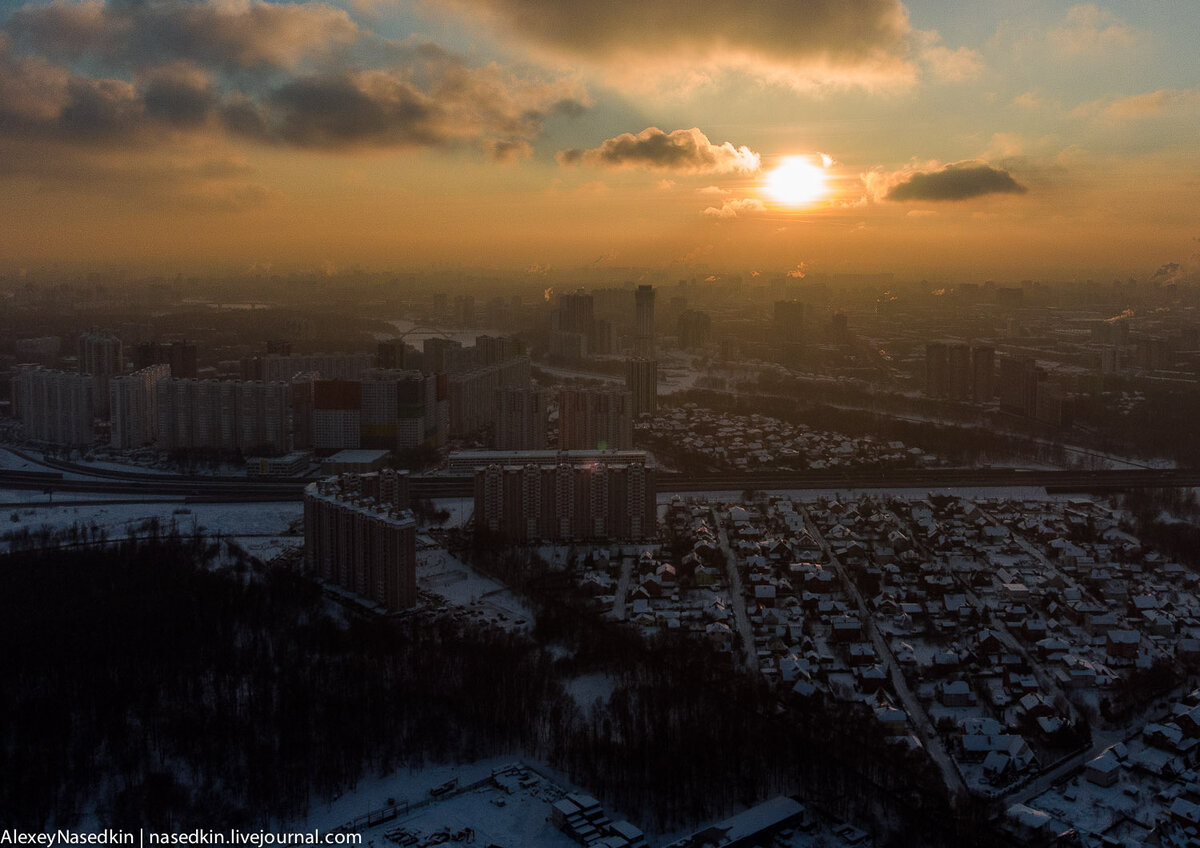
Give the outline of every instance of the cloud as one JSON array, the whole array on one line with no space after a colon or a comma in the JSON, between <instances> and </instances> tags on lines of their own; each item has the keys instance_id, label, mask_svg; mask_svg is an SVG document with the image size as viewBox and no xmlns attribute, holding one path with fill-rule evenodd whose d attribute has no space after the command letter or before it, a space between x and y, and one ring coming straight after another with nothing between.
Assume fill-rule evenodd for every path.
<instances>
[{"instance_id":1,"label":"cloud","mask_svg":"<svg viewBox=\"0 0 1200 848\"><path fill-rule=\"evenodd\" d=\"M914 40L920 44L919 55L921 61L935 79L950 82L960 82L978 77L984 66L983 57L978 51L968 47L950 48L943 44L940 34L935 30L914 33Z\"/></svg>"},{"instance_id":2,"label":"cloud","mask_svg":"<svg viewBox=\"0 0 1200 848\"><path fill-rule=\"evenodd\" d=\"M760 201L753 198L727 200L721 207L707 207L700 213L707 218L718 220L729 220L750 213L757 213L765 211L765 205Z\"/></svg>"},{"instance_id":3,"label":"cloud","mask_svg":"<svg viewBox=\"0 0 1200 848\"><path fill-rule=\"evenodd\" d=\"M750 6L730 4L724 0L576 0L551 4L538 0L452 0L459 12L473 21L482 21L508 36L558 56L579 59L605 67L626 82L652 82L666 76L682 79L709 76L713 70L739 69L802 86L829 84L891 85L911 79L914 70L908 60L910 28L906 10L900 0L758 0Z\"/></svg>"},{"instance_id":4,"label":"cloud","mask_svg":"<svg viewBox=\"0 0 1200 848\"><path fill-rule=\"evenodd\" d=\"M256 5L152 2L141 4L57 3L41 8L24 7L10 22L18 37L0 36L0 136L32 142L123 145L167 144L185 134L218 134L267 144L326 150L475 146L501 162L528 155L548 116L576 116L591 103L581 84L568 77L520 76L493 63L477 67L433 44L390 45L384 57L367 50L361 60L387 58L385 67L329 67L303 72L290 67L303 51L318 52L358 36L338 24L344 14L316 4L300 5L281 15ZM230 70L261 62L280 65L268 74ZM54 59L28 52L29 45L45 49ZM324 33L313 31L313 21L331 24ZM76 66L62 57L79 56ZM247 27L241 33L231 20ZM60 32L50 24L64 22ZM17 41L27 47L18 54Z\"/></svg>"},{"instance_id":5,"label":"cloud","mask_svg":"<svg viewBox=\"0 0 1200 848\"><path fill-rule=\"evenodd\" d=\"M1072 112L1073 117L1083 117L1095 115L1114 123L1132 122L1171 116L1182 116L1200 112L1200 89L1162 89L1130 96L1084 104Z\"/></svg>"},{"instance_id":6,"label":"cloud","mask_svg":"<svg viewBox=\"0 0 1200 848\"><path fill-rule=\"evenodd\" d=\"M484 147L494 160L505 164L532 157L533 152L532 145L521 139L514 140L508 139L489 139L484 141Z\"/></svg>"},{"instance_id":7,"label":"cloud","mask_svg":"<svg viewBox=\"0 0 1200 848\"><path fill-rule=\"evenodd\" d=\"M735 147L731 142L715 145L697 128L665 132L655 127L650 127L635 135L628 132L606 140L598 147L588 150L573 149L559 152L558 161L563 165L585 164L613 168L644 168L687 174L755 173L760 169L760 156L745 146Z\"/></svg>"},{"instance_id":8,"label":"cloud","mask_svg":"<svg viewBox=\"0 0 1200 848\"><path fill-rule=\"evenodd\" d=\"M136 2L86 0L77 3L56 0L48 5L21 7L10 16L5 28L17 39L49 58L67 60L92 59L110 67L135 67L185 59L201 65L237 69L264 68L295 68L307 59L326 57L342 46L353 44L364 35L345 11L323 3L195 2L188 0L144 0Z\"/></svg>"},{"instance_id":9,"label":"cloud","mask_svg":"<svg viewBox=\"0 0 1200 848\"><path fill-rule=\"evenodd\" d=\"M1047 32L1047 40L1052 47L1069 56L1102 56L1130 49L1135 46L1141 37L1139 33L1109 11L1100 9L1092 3L1075 5L1069 9L1062 25Z\"/></svg>"},{"instance_id":10,"label":"cloud","mask_svg":"<svg viewBox=\"0 0 1200 848\"><path fill-rule=\"evenodd\" d=\"M962 162L948 165L938 170L903 173L883 179L884 184L891 183L888 187L877 195L892 201L960 201L993 194L1022 194L1027 192L1027 188L1014 180L1008 171L977 162Z\"/></svg>"},{"instance_id":11,"label":"cloud","mask_svg":"<svg viewBox=\"0 0 1200 848\"><path fill-rule=\"evenodd\" d=\"M1033 110L1048 108L1055 104L1048 100L1038 92L1034 91L1026 91L1014 98L1011 104L1021 108Z\"/></svg>"}]
</instances>

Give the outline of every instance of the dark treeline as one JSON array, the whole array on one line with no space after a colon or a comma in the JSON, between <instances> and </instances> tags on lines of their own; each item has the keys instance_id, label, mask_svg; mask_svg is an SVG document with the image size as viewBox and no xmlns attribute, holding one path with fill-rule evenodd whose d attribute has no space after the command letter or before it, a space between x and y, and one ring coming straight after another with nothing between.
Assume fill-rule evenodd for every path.
<instances>
[{"instance_id":1,"label":"dark treeline","mask_svg":"<svg viewBox=\"0 0 1200 848\"><path fill-rule=\"evenodd\" d=\"M1002 461L1013 459L1033 459L1065 466L1066 454L1062 447L1022 436L998 433L978 426L942 424L929 421L900 419L883 412L843 408L815 403L807 393L799 392L793 397L770 395L741 395L693 389L681 394L679 403L693 402L710 409L746 415L757 413L774 417L792 424L858 437L869 436L884 442L897 440L957 463L976 464L981 460Z\"/></svg>"},{"instance_id":2,"label":"dark treeline","mask_svg":"<svg viewBox=\"0 0 1200 848\"><path fill-rule=\"evenodd\" d=\"M820 700L782 704L756 675L746 676L706 643L672 635L648 642L631 629L603 621L553 573L525 584L537 613L534 638L423 613L396 619L342 617L312 584L289 572L248 563L215 571L209 567L220 546L202 537L170 533L91 549L25 552L0 558L0 633L7 648L0 657L0 757L4 774L22 777L0 783L0 819L28 830L77 824L91 811L100 824L174 829L266 823L300 817L311 804L353 788L362 777L429 762L464 761L516 751L548 761L600 796L609 808L650 828L685 828L777 793L797 792L832 813L898 835L892 844L990 845L986 827L976 828L972 810L951 815L938 778L923 755L886 742L867 710ZM615 681L611 700L598 709L581 710L562 685L575 676L601 672ZM555 644L557 660L538 644Z\"/></svg>"},{"instance_id":3,"label":"dark treeline","mask_svg":"<svg viewBox=\"0 0 1200 848\"><path fill-rule=\"evenodd\" d=\"M613 694L605 706L587 713L581 727L558 746L558 764L616 809L635 815L647 828L670 829L727 815L739 807L773 795L796 793L825 812L874 829L882 845L987 846L1008 844L995 833L987 806L969 801L952 810L935 767L924 754L887 741L878 722L863 705L815 698L783 700L757 675L735 671L730 658L703 641L670 633L649 641L630 628L617 627L589 613L583 598L558 591L539 608L536 637L571 649L569 657L557 663L565 677L603 670L615 681Z\"/></svg>"},{"instance_id":4,"label":"dark treeline","mask_svg":"<svg viewBox=\"0 0 1200 848\"><path fill-rule=\"evenodd\" d=\"M173 828L266 822L304 813L310 802L353 787L360 776L433 760L472 759L518 749L541 749L541 717L574 706L553 682L545 656L529 642L502 632L464 628L447 619L361 620L338 624L315 586L288 573L206 569L218 547L200 538L169 536L94 549L20 554L0 559L0 634L6 649L0 656L0 761L9 779L0 783L0 819L26 829L76 824L92 804L103 824Z\"/></svg>"}]
</instances>

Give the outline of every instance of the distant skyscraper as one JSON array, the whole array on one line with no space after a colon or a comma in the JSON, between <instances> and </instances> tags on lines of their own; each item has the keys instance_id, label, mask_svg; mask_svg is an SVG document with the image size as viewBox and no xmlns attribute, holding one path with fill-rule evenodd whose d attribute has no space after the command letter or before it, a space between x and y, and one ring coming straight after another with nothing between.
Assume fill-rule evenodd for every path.
<instances>
[{"instance_id":1,"label":"distant skyscraper","mask_svg":"<svg viewBox=\"0 0 1200 848\"><path fill-rule=\"evenodd\" d=\"M46 337L19 339L15 342L14 349L18 363L35 363L51 369L55 364L61 351L61 339L55 335Z\"/></svg>"},{"instance_id":2,"label":"distant skyscraper","mask_svg":"<svg viewBox=\"0 0 1200 848\"><path fill-rule=\"evenodd\" d=\"M971 398L973 381L971 351L966 343L952 341L937 341L926 344L925 370L925 392L929 397L967 400Z\"/></svg>"},{"instance_id":3,"label":"distant skyscraper","mask_svg":"<svg viewBox=\"0 0 1200 848\"><path fill-rule=\"evenodd\" d=\"M953 342L947 345L948 397L954 400L970 400L972 392L972 367L970 347L966 344L961 342Z\"/></svg>"},{"instance_id":4,"label":"distant skyscraper","mask_svg":"<svg viewBox=\"0 0 1200 848\"><path fill-rule=\"evenodd\" d=\"M925 394L930 397L939 398L947 397L949 392L949 355L947 343L938 341L927 343L925 350Z\"/></svg>"},{"instance_id":5,"label":"distant skyscraper","mask_svg":"<svg viewBox=\"0 0 1200 848\"><path fill-rule=\"evenodd\" d=\"M178 379L195 379L198 375L197 348L195 342L179 341L170 342L144 342L137 345L134 350L134 367L140 370L152 365L166 363L169 367L171 377Z\"/></svg>"},{"instance_id":6,"label":"distant skyscraper","mask_svg":"<svg viewBox=\"0 0 1200 848\"><path fill-rule=\"evenodd\" d=\"M635 293L635 307L636 305L634 352L635 356L650 359L655 359L654 316L654 305L655 293L652 285L639 285Z\"/></svg>"},{"instance_id":7,"label":"distant skyscraper","mask_svg":"<svg viewBox=\"0 0 1200 848\"><path fill-rule=\"evenodd\" d=\"M429 337L423 340L423 360L424 370L429 373L450 372L457 370L458 363L462 356L463 347L461 342L450 339L438 337Z\"/></svg>"},{"instance_id":8,"label":"distant skyscraper","mask_svg":"<svg viewBox=\"0 0 1200 848\"><path fill-rule=\"evenodd\" d=\"M806 308L804 303L796 300L783 300L774 302L773 309L773 341L778 344L797 344L804 342L804 325Z\"/></svg>"},{"instance_id":9,"label":"distant skyscraper","mask_svg":"<svg viewBox=\"0 0 1200 848\"><path fill-rule=\"evenodd\" d=\"M290 380L298 374L316 372L325 380L359 380L363 371L374 366L374 357L367 353L339 354L289 355L270 354L264 357L245 358L240 362L243 380L273 381Z\"/></svg>"},{"instance_id":10,"label":"distant skyscraper","mask_svg":"<svg viewBox=\"0 0 1200 848\"><path fill-rule=\"evenodd\" d=\"M999 373L999 396L1001 409L1017 414L1032 417L1036 415L1039 386L1040 381L1044 375L1033 358L1022 356L1008 356L1000 358Z\"/></svg>"},{"instance_id":11,"label":"distant skyscraper","mask_svg":"<svg viewBox=\"0 0 1200 848\"><path fill-rule=\"evenodd\" d=\"M526 357L518 357L495 364L447 376L447 387L449 436L467 435L495 423L496 410L494 389L513 386L527 388L530 384L530 360Z\"/></svg>"},{"instance_id":12,"label":"distant skyscraper","mask_svg":"<svg viewBox=\"0 0 1200 848\"><path fill-rule=\"evenodd\" d=\"M626 364L626 387L632 394L632 413L635 419L644 414L653 416L657 410L657 361L642 359L629 359Z\"/></svg>"},{"instance_id":13,"label":"distant skyscraper","mask_svg":"<svg viewBox=\"0 0 1200 848\"><path fill-rule=\"evenodd\" d=\"M679 315L678 324L679 346L686 350L691 350L704 347L708 344L711 338L711 318L707 313L695 310L686 310Z\"/></svg>"},{"instance_id":14,"label":"distant skyscraper","mask_svg":"<svg viewBox=\"0 0 1200 848\"><path fill-rule=\"evenodd\" d=\"M523 387L503 387L494 389L494 399L497 407L493 442L496 450L528 451L545 449L547 441L547 422L546 393L539 389Z\"/></svg>"},{"instance_id":15,"label":"distant skyscraper","mask_svg":"<svg viewBox=\"0 0 1200 848\"><path fill-rule=\"evenodd\" d=\"M972 397L975 402L980 403L990 402L995 395L995 348L985 345L977 345L972 348Z\"/></svg>"},{"instance_id":16,"label":"distant skyscraper","mask_svg":"<svg viewBox=\"0 0 1200 848\"><path fill-rule=\"evenodd\" d=\"M563 450L586 450L609 449L627 450L632 448L632 395L628 390L563 388L559 393L559 448Z\"/></svg>"},{"instance_id":17,"label":"distant skyscraper","mask_svg":"<svg viewBox=\"0 0 1200 848\"><path fill-rule=\"evenodd\" d=\"M93 375L93 401L95 414L102 418L109 418L109 379L121 373L123 366L122 344L119 338L107 333L93 331L80 335L78 343L78 366L81 373Z\"/></svg>"},{"instance_id":18,"label":"distant skyscraper","mask_svg":"<svg viewBox=\"0 0 1200 848\"><path fill-rule=\"evenodd\" d=\"M454 305L455 313L455 318L458 324L464 327L473 327L476 322L476 310L474 297L470 295L460 295L455 297Z\"/></svg>"},{"instance_id":19,"label":"distant skyscraper","mask_svg":"<svg viewBox=\"0 0 1200 848\"><path fill-rule=\"evenodd\" d=\"M591 294L578 292L560 295L559 301L558 330L579 333L590 336L593 332L594 312L594 300Z\"/></svg>"},{"instance_id":20,"label":"distant skyscraper","mask_svg":"<svg viewBox=\"0 0 1200 848\"><path fill-rule=\"evenodd\" d=\"M406 346L403 339L395 338L389 340L379 341L377 345L376 358L376 366L383 369L406 369Z\"/></svg>"}]
</instances>

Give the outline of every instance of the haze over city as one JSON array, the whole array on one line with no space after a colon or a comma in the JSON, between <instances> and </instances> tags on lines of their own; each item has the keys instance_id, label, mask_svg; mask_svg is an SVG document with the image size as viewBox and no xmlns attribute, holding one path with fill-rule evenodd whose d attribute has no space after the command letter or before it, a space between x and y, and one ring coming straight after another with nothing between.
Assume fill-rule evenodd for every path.
<instances>
[{"instance_id":1,"label":"haze over city","mask_svg":"<svg viewBox=\"0 0 1200 848\"><path fill-rule=\"evenodd\" d=\"M1196 268L1199 72L1193 51L1200 10L1192 3L1086 3L764 2L734 7L716 0L541 4L526 0L355 0L351 2L3 1L0 10L0 250L6 270L97 266L168 272L473 266L512 269L606 265L698 266L742 272L892 272L931 279L1146 277L1171 263L1174 276Z\"/></svg>"},{"instance_id":2,"label":"haze over city","mask_svg":"<svg viewBox=\"0 0 1200 848\"><path fill-rule=\"evenodd\" d=\"M743 0L0 0L0 845L348 845L408 848L1193 848L1200 845L1200 429L1200 3L1190 2Z\"/></svg>"}]
</instances>

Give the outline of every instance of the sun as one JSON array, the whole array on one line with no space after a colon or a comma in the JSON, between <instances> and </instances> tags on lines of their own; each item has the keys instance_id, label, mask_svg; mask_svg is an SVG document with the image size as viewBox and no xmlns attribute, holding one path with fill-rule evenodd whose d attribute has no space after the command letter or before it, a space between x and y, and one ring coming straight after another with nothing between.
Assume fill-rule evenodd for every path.
<instances>
[{"instance_id":1,"label":"sun","mask_svg":"<svg viewBox=\"0 0 1200 848\"><path fill-rule=\"evenodd\" d=\"M765 186L766 192L777 201L786 205L799 206L810 204L824 197L828 192L825 170L812 163L806 156L790 156L784 158L778 167L767 174Z\"/></svg>"}]
</instances>

